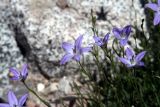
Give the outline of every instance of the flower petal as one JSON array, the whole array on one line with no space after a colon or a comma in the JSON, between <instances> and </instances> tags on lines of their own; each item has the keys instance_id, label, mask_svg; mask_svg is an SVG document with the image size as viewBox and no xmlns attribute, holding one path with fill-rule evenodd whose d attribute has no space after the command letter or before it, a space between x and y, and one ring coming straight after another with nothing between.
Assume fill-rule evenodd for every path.
<instances>
[{"instance_id":1,"label":"flower petal","mask_svg":"<svg viewBox=\"0 0 160 107\"><path fill-rule=\"evenodd\" d=\"M73 59L77 61L80 61L80 55L78 54L76 55L74 55Z\"/></svg>"},{"instance_id":2,"label":"flower petal","mask_svg":"<svg viewBox=\"0 0 160 107\"><path fill-rule=\"evenodd\" d=\"M127 44L128 40L128 38L124 38L126 39L122 39L120 40L120 44L121 46L125 46Z\"/></svg>"},{"instance_id":3,"label":"flower petal","mask_svg":"<svg viewBox=\"0 0 160 107\"><path fill-rule=\"evenodd\" d=\"M20 74L20 72L13 68L10 68L10 72L14 74L14 76L19 76Z\"/></svg>"},{"instance_id":4,"label":"flower petal","mask_svg":"<svg viewBox=\"0 0 160 107\"><path fill-rule=\"evenodd\" d=\"M107 43L109 39L110 33L107 33L104 38L103 41L105 43Z\"/></svg>"},{"instance_id":5,"label":"flower petal","mask_svg":"<svg viewBox=\"0 0 160 107\"><path fill-rule=\"evenodd\" d=\"M125 33L127 37L130 35L131 31L131 25L128 25L123 28L123 33Z\"/></svg>"},{"instance_id":6,"label":"flower petal","mask_svg":"<svg viewBox=\"0 0 160 107\"><path fill-rule=\"evenodd\" d=\"M136 64L139 66L145 66L144 62L141 61Z\"/></svg>"},{"instance_id":7,"label":"flower petal","mask_svg":"<svg viewBox=\"0 0 160 107\"><path fill-rule=\"evenodd\" d=\"M84 47L82 48L81 49L80 54L83 54L84 52L88 52L92 50L92 48L90 47Z\"/></svg>"},{"instance_id":8,"label":"flower petal","mask_svg":"<svg viewBox=\"0 0 160 107\"><path fill-rule=\"evenodd\" d=\"M18 77L14 76L9 79L13 80L17 81L20 80L20 76Z\"/></svg>"},{"instance_id":9,"label":"flower petal","mask_svg":"<svg viewBox=\"0 0 160 107\"><path fill-rule=\"evenodd\" d=\"M8 94L8 98L9 104L11 107L15 107L13 106L18 105L18 101L15 95L12 91L9 91Z\"/></svg>"},{"instance_id":10,"label":"flower petal","mask_svg":"<svg viewBox=\"0 0 160 107\"><path fill-rule=\"evenodd\" d=\"M60 65L62 65L69 61L70 61L73 56L73 54L65 54L61 60L60 63Z\"/></svg>"},{"instance_id":11,"label":"flower petal","mask_svg":"<svg viewBox=\"0 0 160 107\"><path fill-rule=\"evenodd\" d=\"M112 33L113 31L114 36L118 39L121 39L121 36L122 30L118 28L113 28Z\"/></svg>"},{"instance_id":12,"label":"flower petal","mask_svg":"<svg viewBox=\"0 0 160 107\"><path fill-rule=\"evenodd\" d=\"M124 58L118 58L122 63L127 65L131 65L130 61Z\"/></svg>"},{"instance_id":13,"label":"flower petal","mask_svg":"<svg viewBox=\"0 0 160 107\"><path fill-rule=\"evenodd\" d=\"M22 96L19 100L19 106L22 107L26 101L28 97L28 94L26 94Z\"/></svg>"},{"instance_id":14,"label":"flower petal","mask_svg":"<svg viewBox=\"0 0 160 107\"><path fill-rule=\"evenodd\" d=\"M158 6L160 6L160 0L157 0Z\"/></svg>"},{"instance_id":15,"label":"flower petal","mask_svg":"<svg viewBox=\"0 0 160 107\"><path fill-rule=\"evenodd\" d=\"M157 11L158 7L158 5L154 3L149 3L144 6L147 8L149 8L153 10L153 11Z\"/></svg>"},{"instance_id":16,"label":"flower petal","mask_svg":"<svg viewBox=\"0 0 160 107\"><path fill-rule=\"evenodd\" d=\"M76 39L75 44L75 48L77 52L80 48L82 43L83 35L81 35Z\"/></svg>"},{"instance_id":17,"label":"flower petal","mask_svg":"<svg viewBox=\"0 0 160 107\"><path fill-rule=\"evenodd\" d=\"M27 64L25 64L24 63L23 68L21 72L21 76L22 74L23 79L27 79L26 78L28 75Z\"/></svg>"},{"instance_id":18,"label":"flower petal","mask_svg":"<svg viewBox=\"0 0 160 107\"><path fill-rule=\"evenodd\" d=\"M20 72L13 68L9 68L11 69L9 70L13 75L14 76L10 78L13 80L19 80L20 78Z\"/></svg>"},{"instance_id":19,"label":"flower petal","mask_svg":"<svg viewBox=\"0 0 160 107\"><path fill-rule=\"evenodd\" d=\"M10 107L10 105L9 104L1 103L0 102L0 107Z\"/></svg>"},{"instance_id":20,"label":"flower petal","mask_svg":"<svg viewBox=\"0 0 160 107\"><path fill-rule=\"evenodd\" d=\"M145 55L146 53L146 51L142 51L144 52L141 52L137 55L135 59L137 63L140 62Z\"/></svg>"},{"instance_id":21,"label":"flower petal","mask_svg":"<svg viewBox=\"0 0 160 107\"><path fill-rule=\"evenodd\" d=\"M126 55L129 60L132 59L132 58L135 54L136 53L132 50L134 49L128 48L125 50Z\"/></svg>"},{"instance_id":22,"label":"flower petal","mask_svg":"<svg viewBox=\"0 0 160 107\"><path fill-rule=\"evenodd\" d=\"M62 43L62 48L68 53L73 53L74 46L72 44L65 42Z\"/></svg>"},{"instance_id":23,"label":"flower petal","mask_svg":"<svg viewBox=\"0 0 160 107\"><path fill-rule=\"evenodd\" d=\"M97 36L94 36L93 38L95 42L96 45L101 46L103 45L103 43L102 39Z\"/></svg>"},{"instance_id":24,"label":"flower petal","mask_svg":"<svg viewBox=\"0 0 160 107\"><path fill-rule=\"evenodd\" d=\"M153 21L154 25L158 25L160 22L160 13L155 13L154 20Z\"/></svg>"}]
</instances>

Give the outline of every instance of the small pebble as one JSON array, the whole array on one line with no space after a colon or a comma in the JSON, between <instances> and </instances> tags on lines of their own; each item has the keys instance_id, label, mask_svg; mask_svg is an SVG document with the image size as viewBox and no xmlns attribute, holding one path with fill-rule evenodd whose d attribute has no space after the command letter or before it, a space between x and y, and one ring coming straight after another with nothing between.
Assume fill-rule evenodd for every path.
<instances>
[{"instance_id":1,"label":"small pebble","mask_svg":"<svg viewBox=\"0 0 160 107\"><path fill-rule=\"evenodd\" d=\"M37 86L37 91L40 92L44 92L45 85L42 83L38 83Z\"/></svg>"}]
</instances>

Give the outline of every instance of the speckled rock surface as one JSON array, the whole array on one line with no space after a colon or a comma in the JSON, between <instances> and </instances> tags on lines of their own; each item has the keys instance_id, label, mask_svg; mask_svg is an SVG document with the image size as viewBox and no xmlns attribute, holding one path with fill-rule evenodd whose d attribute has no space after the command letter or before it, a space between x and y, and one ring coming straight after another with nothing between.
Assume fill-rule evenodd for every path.
<instances>
[{"instance_id":1,"label":"speckled rock surface","mask_svg":"<svg viewBox=\"0 0 160 107\"><path fill-rule=\"evenodd\" d=\"M68 1L60 0L47 0L43 1L41 0L12 0L8 1L3 0L3 2L0 6L0 10L2 14L0 14L0 27L1 25L0 34L0 47L1 45L0 54L0 59L1 63L0 70L1 71L7 70L9 66L19 67L22 63L27 61L30 65L31 71L37 71L42 73L46 78L55 76L55 74L63 73L64 71L72 73L77 68L73 61L66 66L60 67L59 62L64 53L61 47L61 43L64 41L71 42L73 43L75 38L77 38L80 34L84 34L84 45L87 45L93 43L93 34L90 28L91 27L90 14L91 9L93 9L95 15L97 15L97 26L99 30L100 35L103 35L111 31L114 26L122 27L129 24L140 24L137 26L140 26L141 19L144 18L143 10L138 0L134 0L134 2L131 0L126 0L124 3L124 0L66 0ZM22 38L23 42L17 42L16 35L20 35L17 37L22 37ZM104 13L105 17L101 17L102 10L100 9L103 5ZM15 31L18 30L18 32Z\"/></svg>"},{"instance_id":2,"label":"speckled rock surface","mask_svg":"<svg viewBox=\"0 0 160 107\"><path fill-rule=\"evenodd\" d=\"M1 0L0 7L0 39L0 97L4 94L6 90L11 88L13 86L9 85L9 80L7 74L8 76L8 68L12 66L17 67L18 67L24 62L23 60L23 56L22 56L20 51L18 47L17 46L14 36L14 32L9 28L10 20L12 19L12 15L13 15L11 10L9 6L9 1L7 0Z\"/></svg>"}]
</instances>

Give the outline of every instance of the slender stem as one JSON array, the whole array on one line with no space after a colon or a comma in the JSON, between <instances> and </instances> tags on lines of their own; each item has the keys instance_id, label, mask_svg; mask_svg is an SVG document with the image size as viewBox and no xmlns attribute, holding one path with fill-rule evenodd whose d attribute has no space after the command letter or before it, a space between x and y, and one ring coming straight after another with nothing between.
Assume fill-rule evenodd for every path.
<instances>
[{"instance_id":1,"label":"slender stem","mask_svg":"<svg viewBox=\"0 0 160 107\"><path fill-rule=\"evenodd\" d=\"M85 70L85 69L81 63L79 61L79 64L82 69L83 73L84 73L90 78L88 79L94 80L91 74ZM100 105L101 103L100 98L101 100L100 96L101 97L99 93L101 92L96 93L98 92L94 93L97 95L95 97L93 94L94 99L97 99L94 101L98 101L99 103ZM90 83L91 86L95 89L99 91L100 91L100 88L99 88L97 83L95 81L95 84Z\"/></svg>"},{"instance_id":2,"label":"slender stem","mask_svg":"<svg viewBox=\"0 0 160 107\"><path fill-rule=\"evenodd\" d=\"M80 96L80 98L83 97L82 93L81 93L79 88L76 83L73 82L74 88L77 90L75 90L79 98ZM84 107L83 103L83 99L78 99L79 102L82 107Z\"/></svg>"},{"instance_id":3,"label":"slender stem","mask_svg":"<svg viewBox=\"0 0 160 107\"><path fill-rule=\"evenodd\" d=\"M114 47L114 46L116 39L114 39L112 44L112 48L117 55L120 56L120 54L118 54L118 53Z\"/></svg>"},{"instance_id":4,"label":"slender stem","mask_svg":"<svg viewBox=\"0 0 160 107\"><path fill-rule=\"evenodd\" d=\"M29 87L28 86L25 82L26 81L22 81L22 82L27 89L31 92L42 102L48 107L52 107L51 106L48 102L44 100L33 90Z\"/></svg>"},{"instance_id":5,"label":"slender stem","mask_svg":"<svg viewBox=\"0 0 160 107\"><path fill-rule=\"evenodd\" d=\"M113 62L109 55L107 54L107 50L103 49L104 52L106 56L107 56L111 63Z\"/></svg>"},{"instance_id":6,"label":"slender stem","mask_svg":"<svg viewBox=\"0 0 160 107\"><path fill-rule=\"evenodd\" d=\"M80 66L82 69L83 73L87 75L90 79L93 79L90 73L86 71L82 64L79 62L78 62Z\"/></svg>"}]
</instances>

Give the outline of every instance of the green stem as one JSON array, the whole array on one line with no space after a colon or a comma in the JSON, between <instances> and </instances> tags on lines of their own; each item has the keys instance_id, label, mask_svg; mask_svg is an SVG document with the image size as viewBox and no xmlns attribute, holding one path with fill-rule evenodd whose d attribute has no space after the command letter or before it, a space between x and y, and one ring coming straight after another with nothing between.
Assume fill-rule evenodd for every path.
<instances>
[{"instance_id":1,"label":"green stem","mask_svg":"<svg viewBox=\"0 0 160 107\"><path fill-rule=\"evenodd\" d=\"M112 44L112 48L117 55L120 56L120 54L118 54L118 53L114 47L115 41L116 43L116 39L114 39Z\"/></svg>"},{"instance_id":2,"label":"green stem","mask_svg":"<svg viewBox=\"0 0 160 107\"><path fill-rule=\"evenodd\" d=\"M31 92L42 102L48 107L52 107L51 106L48 102L44 100L33 90L29 87L28 86L23 80L22 82L27 89Z\"/></svg>"},{"instance_id":3,"label":"green stem","mask_svg":"<svg viewBox=\"0 0 160 107\"><path fill-rule=\"evenodd\" d=\"M86 71L82 64L79 62L78 62L80 66L82 69L83 73L87 75L91 80L93 79L90 73Z\"/></svg>"},{"instance_id":4,"label":"green stem","mask_svg":"<svg viewBox=\"0 0 160 107\"><path fill-rule=\"evenodd\" d=\"M107 54L107 50L103 49L104 52L106 56L107 56L111 63L113 62L109 55Z\"/></svg>"}]
</instances>

